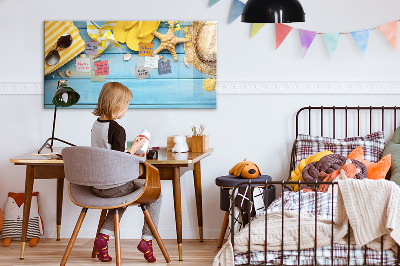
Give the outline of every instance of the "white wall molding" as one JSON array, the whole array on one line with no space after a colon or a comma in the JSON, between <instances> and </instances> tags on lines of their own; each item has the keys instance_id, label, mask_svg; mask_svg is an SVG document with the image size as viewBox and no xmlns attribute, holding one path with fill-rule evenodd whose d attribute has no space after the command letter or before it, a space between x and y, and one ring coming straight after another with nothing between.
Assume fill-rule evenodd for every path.
<instances>
[{"instance_id":1,"label":"white wall molding","mask_svg":"<svg viewBox=\"0 0 400 266\"><path fill-rule=\"evenodd\" d=\"M400 81L325 81L323 82L309 81L239 81L217 81L217 88L218 94L400 94ZM0 94L43 94L44 89L43 83L39 82L40 83L0 83Z\"/></svg>"},{"instance_id":2,"label":"white wall molding","mask_svg":"<svg viewBox=\"0 0 400 266\"><path fill-rule=\"evenodd\" d=\"M217 81L217 86L218 94L400 94L400 82L374 81L326 81L322 82L306 81L275 81L267 82L269 81L252 82L242 81L238 82L232 81Z\"/></svg>"},{"instance_id":3,"label":"white wall molding","mask_svg":"<svg viewBox=\"0 0 400 266\"><path fill-rule=\"evenodd\" d=\"M0 94L43 94L44 90L44 88L43 83L0 83Z\"/></svg>"}]
</instances>

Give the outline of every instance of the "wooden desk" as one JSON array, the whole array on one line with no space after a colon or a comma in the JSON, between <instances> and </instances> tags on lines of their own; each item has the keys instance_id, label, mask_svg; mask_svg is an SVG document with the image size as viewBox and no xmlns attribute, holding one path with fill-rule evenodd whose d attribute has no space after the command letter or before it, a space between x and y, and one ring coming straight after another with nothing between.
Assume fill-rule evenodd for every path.
<instances>
[{"instance_id":1,"label":"wooden desk","mask_svg":"<svg viewBox=\"0 0 400 266\"><path fill-rule=\"evenodd\" d=\"M182 221L180 176L188 170L193 170L194 185L197 211L200 241L203 241L203 224L202 207L201 174L200 161L212 153L214 149L210 149L203 153L191 153L177 154L161 149L157 160L147 160L147 162L158 168L161 180L171 180L173 184L173 191L175 215L179 260L182 260ZM36 155L37 151L32 152L10 159L10 162L16 165L26 165L25 193L21 242L21 253L20 258L23 259L26 242L26 239L34 179L44 179L57 178L57 240L60 240L60 235L62 208L64 179L63 160L54 156L44 156ZM54 151L60 153L61 148L54 148ZM51 152L45 150L41 153Z\"/></svg>"}]
</instances>

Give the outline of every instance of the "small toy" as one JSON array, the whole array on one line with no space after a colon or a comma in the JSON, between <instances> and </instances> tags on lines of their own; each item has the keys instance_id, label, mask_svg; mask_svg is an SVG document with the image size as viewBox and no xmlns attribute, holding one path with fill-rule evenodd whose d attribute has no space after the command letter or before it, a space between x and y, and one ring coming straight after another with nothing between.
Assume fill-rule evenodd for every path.
<instances>
[{"instance_id":1,"label":"small toy","mask_svg":"<svg viewBox=\"0 0 400 266\"><path fill-rule=\"evenodd\" d=\"M172 148L172 152L182 153L184 152L188 152L189 150L189 148L186 141L186 137L184 136L176 135L173 140L175 144L176 145Z\"/></svg>"},{"instance_id":2,"label":"small toy","mask_svg":"<svg viewBox=\"0 0 400 266\"><path fill-rule=\"evenodd\" d=\"M258 166L254 163L250 161L247 161L247 157L244 161L237 163L229 172L230 175L234 175L238 177L240 176L241 177L250 179L257 178L261 173Z\"/></svg>"},{"instance_id":3,"label":"small toy","mask_svg":"<svg viewBox=\"0 0 400 266\"><path fill-rule=\"evenodd\" d=\"M2 229L1 234L3 241L3 246L5 247L9 246L11 240L21 240L21 235L23 215L23 211L24 193L17 193L9 192L7 201L4 210L4 220ZM27 239L30 239L29 244L31 247L35 246L41 235L43 235L43 224L40 216L38 210L38 202L37 197L39 192L32 193L31 207L28 225Z\"/></svg>"}]
</instances>

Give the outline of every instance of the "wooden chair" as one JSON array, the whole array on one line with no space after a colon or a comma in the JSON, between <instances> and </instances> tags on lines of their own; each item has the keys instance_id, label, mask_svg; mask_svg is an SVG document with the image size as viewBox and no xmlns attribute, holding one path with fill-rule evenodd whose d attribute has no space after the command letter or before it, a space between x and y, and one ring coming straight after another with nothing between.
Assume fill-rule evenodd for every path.
<instances>
[{"instance_id":1,"label":"wooden chair","mask_svg":"<svg viewBox=\"0 0 400 266\"><path fill-rule=\"evenodd\" d=\"M116 209L114 220L116 265L121 265L120 233L118 208L131 205L140 205L146 220L158 244L167 263L171 261L166 249L145 204L151 203L158 199L161 192L161 187L159 173L157 169L136 156L122 152L92 147L72 147L64 148L62 152L64 164L65 179L69 180L69 196L73 203L81 207L83 207L63 257L60 265L65 265L70 254L88 209L102 209L96 236L97 237L102 226L105 220L106 214L108 209ZM126 196L115 198L103 198L95 196L91 190L91 186L114 185L129 181L134 175L145 177L145 180L137 180L144 182L144 187ZM93 247L92 257L96 257L96 251ZM138 170L138 160L141 162Z\"/></svg>"}]
</instances>

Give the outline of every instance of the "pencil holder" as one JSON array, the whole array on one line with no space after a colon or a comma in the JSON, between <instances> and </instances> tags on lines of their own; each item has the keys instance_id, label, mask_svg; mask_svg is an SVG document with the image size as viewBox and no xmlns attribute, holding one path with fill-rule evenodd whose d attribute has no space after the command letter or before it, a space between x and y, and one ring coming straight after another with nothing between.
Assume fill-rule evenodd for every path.
<instances>
[{"instance_id":1,"label":"pencil holder","mask_svg":"<svg viewBox=\"0 0 400 266\"><path fill-rule=\"evenodd\" d=\"M200 136L192 136L191 147L192 145L192 152L204 152L208 150L209 148L209 136L207 135L204 135Z\"/></svg>"}]
</instances>

